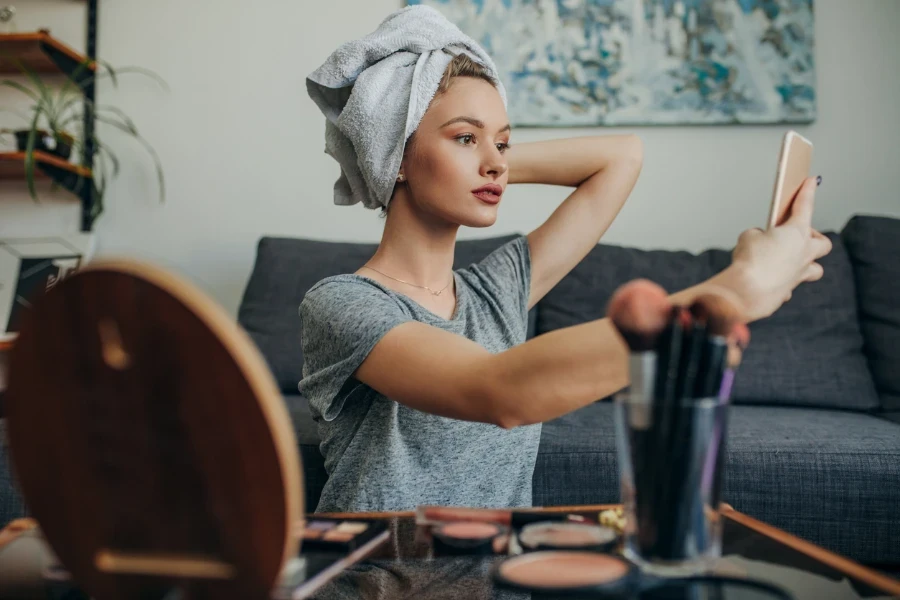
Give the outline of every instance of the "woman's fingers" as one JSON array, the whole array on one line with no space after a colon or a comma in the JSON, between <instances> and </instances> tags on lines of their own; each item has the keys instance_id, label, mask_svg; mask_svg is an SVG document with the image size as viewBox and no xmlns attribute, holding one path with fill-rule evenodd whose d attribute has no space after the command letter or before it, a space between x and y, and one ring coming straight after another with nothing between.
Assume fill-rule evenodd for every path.
<instances>
[{"instance_id":1,"label":"woman's fingers","mask_svg":"<svg viewBox=\"0 0 900 600\"><path fill-rule=\"evenodd\" d=\"M811 242L810 242L813 258L815 260L822 258L830 253L833 245L830 239L826 236L814 230L813 233Z\"/></svg>"},{"instance_id":2,"label":"woman's fingers","mask_svg":"<svg viewBox=\"0 0 900 600\"><path fill-rule=\"evenodd\" d=\"M738 239L738 243L746 243L755 238L758 237L764 233L762 229L758 228L753 228L742 231Z\"/></svg>"},{"instance_id":3,"label":"woman's fingers","mask_svg":"<svg viewBox=\"0 0 900 600\"><path fill-rule=\"evenodd\" d=\"M815 178L810 177L805 180L791 206L791 215L787 223L795 226L807 231L811 226L817 182Z\"/></svg>"},{"instance_id":4,"label":"woman's fingers","mask_svg":"<svg viewBox=\"0 0 900 600\"><path fill-rule=\"evenodd\" d=\"M824 269L819 263L813 262L807 268L805 272L803 281L808 282L812 282L820 280L824 274Z\"/></svg>"}]
</instances>

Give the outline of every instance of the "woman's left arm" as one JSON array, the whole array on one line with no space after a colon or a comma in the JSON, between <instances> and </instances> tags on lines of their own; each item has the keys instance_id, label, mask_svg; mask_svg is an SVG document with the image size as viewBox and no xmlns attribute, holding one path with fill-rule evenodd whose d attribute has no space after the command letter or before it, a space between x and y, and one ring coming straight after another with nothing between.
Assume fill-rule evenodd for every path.
<instances>
[{"instance_id":1,"label":"woman's left arm","mask_svg":"<svg viewBox=\"0 0 900 600\"><path fill-rule=\"evenodd\" d=\"M542 225L528 235L532 261L532 270L529 308L533 306L586 256L598 242L618 213L636 183L643 161L642 143L636 135L584 137L518 144L511 147L507 153L509 168L509 183L536 183L577 187Z\"/></svg>"}]
</instances>

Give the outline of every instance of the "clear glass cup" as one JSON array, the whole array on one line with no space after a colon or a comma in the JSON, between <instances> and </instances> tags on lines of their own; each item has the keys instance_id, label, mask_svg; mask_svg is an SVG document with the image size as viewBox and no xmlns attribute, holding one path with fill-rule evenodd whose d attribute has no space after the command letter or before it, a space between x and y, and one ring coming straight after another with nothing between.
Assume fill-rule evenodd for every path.
<instances>
[{"instance_id":1,"label":"clear glass cup","mask_svg":"<svg viewBox=\"0 0 900 600\"><path fill-rule=\"evenodd\" d=\"M648 572L664 576L681 576L707 572L721 555L722 523L719 509L725 462L725 444L727 436L728 400L718 398L688 399L668 404L628 390L615 397L615 415L616 437L621 493L626 521L624 536L624 555Z\"/></svg>"}]
</instances>

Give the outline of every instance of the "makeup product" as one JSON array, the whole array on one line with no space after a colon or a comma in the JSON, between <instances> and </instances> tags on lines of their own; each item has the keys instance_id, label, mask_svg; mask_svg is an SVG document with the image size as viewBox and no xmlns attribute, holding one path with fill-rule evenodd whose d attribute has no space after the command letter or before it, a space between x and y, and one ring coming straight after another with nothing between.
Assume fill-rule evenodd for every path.
<instances>
[{"instance_id":1,"label":"makeup product","mask_svg":"<svg viewBox=\"0 0 900 600\"><path fill-rule=\"evenodd\" d=\"M435 527L432 533L433 537L434 556L487 555L493 554L503 548L495 547L495 541L506 531L500 526L492 523L470 522L464 522L447 523Z\"/></svg>"},{"instance_id":2,"label":"makeup product","mask_svg":"<svg viewBox=\"0 0 900 600\"><path fill-rule=\"evenodd\" d=\"M562 512L554 514L549 514L535 510L519 509L490 509L463 507L448 507L428 505L421 505L416 508L416 525L436 525L463 521L474 522L492 523L517 529L529 523L548 521L559 521L578 520L579 517Z\"/></svg>"},{"instance_id":3,"label":"makeup product","mask_svg":"<svg viewBox=\"0 0 900 600\"><path fill-rule=\"evenodd\" d=\"M302 543L301 548L302 552L329 552L347 554L363 546L386 530L386 523L380 520L365 521L361 520L346 520L315 517L306 522L301 534Z\"/></svg>"},{"instance_id":4,"label":"makeup product","mask_svg":"<svg viewBox=\"0 0 900 600\"><path fill-rule=\"evenodd\" d=\"M795 600L786 591L769 583L732 577L704 576L679 579L661 578L641 573L635 566L617 557L597 553L556 551L530 553L506 559L493 567L492 578L498 587L531 594L532 600L585 599L583 600L650 598L673 598L684 599L707 598L740 598L748 600Z\"/></svg>"},{"instance_id":5,"label":"makeup product","mask_svg":"<svg viewBox=\"0 0 900 600\"><path fill-rule=\"evenodd\" d=\"M698 428L710 416L718 423L725 415L714 414L724 409L715 406L701 407L694 403L721 403L718 394L724 370L723 358L727 350L728 338L740 317L737 307L721 295L704 294L695 298L688 310L691 321L683 340L676 395L677 407L672 414L668 446L665 455L670 463L662 475L665 479L663 491L660 497L660 516L664 521L657 549L661 556L677 559L685 554L684 542L690 538L686 531L696 521L697 505L684 500L703 489L708 489L710 482L703 476L705 470L719 470L722 466L715 451L718 447L721 427L714 425L711 432L704 427ZM697 443L714 446L713 452L699 455L702 450ZM694 515L685 514L687 510L694 511Z\"/></svg>"},{"instance_id":6,"label":"makeup product","mask_svg":"<svg viewBox=\"0 0 900 600\"><path fill-rule=\"evenodd\" d=\"M285 562L267 598L274 600L289 600L312 597L313 593L355 565L375 554L389 540L390 532L384 521L349 521L350 525L343 526L343 530L359 530L362 522L368 527L355 538L354 543L343 545L323 544L318 541L305 541L301 544L300 553ZM41 572L42 586L50 593L34 597L63 598L88 598L73 580L70 572L56 562L54 561ZM332 531L348 521L319 518L314 518L307 522L298 522L294 532L302 538L305 531L310 531L312 537L327 531ZM32 549L27 553L33 562L39 555ZM349 546L357 547L344 553Z\"/></svg>"},{"instance_id":7,"label":"makeup product","mask_svg":"<svg viewBox=\"0 0 900 600\"><path fill-rule=\"evenodd\" d=\"M669 450L672 445L673 431L679 406L677 390L685 333L692 326L688 311L679 305L671 308L669 321L657 341L657 370L652 405L652 426L646 431L646 439L640 442L636 439L631 442L632 447L631 458L634 470L634 504L638 521L642 525L637 532L641 547L656 549L664 540L666 532L660 521L665 519L665 511L668 501L665 497L668 489L668 474L671 467Z\"/></svg>"},{"instance_id":8,"label":"makeup product","mask_svg":"<svg viewBox=\"0 0 900 600\"><path fill-rule=\"evenodd\" d=\"M657 367L657 355L655 349L659 336L667 324L672 308L664 289L654 283L644 280L637 280L621 286L611 298L607 312L610 319L630 349L629 368L631 378L630 385L633 399L644 398L646 403L633 406L630 415L632 427L636 429L647 429L651 423L650 413Z\"/></svg>"},{"instance_id":9,"label":"makeup product","mask_svg":"<svg viewBox=\"0 0 900 600\"><path fill-rule=\"evenodd\" d=\"M739 322L739 316L736 307L719 296L709 294L697 298L691 307L691 313L697 319L707 322L708 335L706 336L692 395L697 398L717 397L721 387L729 345L729 338L738 341L749 337L749 331L745 325Z\"/></svg>"},{"instance_id":10,"label":"makeup product","mask_svg":"<svg viewBox=\"0 0 900 600\"><path fill-rule=\"evenodd\" d=\"M632 452L620 452L620 466L642 480L631 488L647 489L657 478L657 449L659 442L659 420L662 415L657 393L662 370L669 365L659 363L658 347L673 335L671 323L676 309L671 305L665 292L660 286L643 280L637 280L621 286L613 295L606 313L630 349L629 364L630 384L628 391L627 428L617 429L620 445L625 437ZM637 511L645 516L641 522L652 522L650 496L645 494L636 496L632 493L627 495L625 502L638 503ZM644 527L643 535L654 537L656 532Z\"/></svg>"},{"instance_id":11,"label":"makeup product","mask_svg":"<svg viewBox=\"0 0 900 600\"><path fill-rule=\"evenodd\" d=\"M536 523L525 526L518 535L518 541L524 552L531 552L547 550L571 550L601 552L611 552L615 547L618 540L617 532L612 528L599 525L594 525L583 523L551 523Z\"/></svg>"},{"instance_id":12,"label":"makeup product","mask_svg":"<svg viewBox=\"0 0 900 600\"><path fill-rule=\"evenodd\" d=\"M560 595L583 594L587 593L620 596L636 588L637 569L629 563L612 555L590 552L549 551L529 553L507 559L498 564L493 571L494 581L501 587L526 592Z\"/></svg>"},{"instance_id":13,"label":"makeup product","mask_svg":"<svg viewBox=\"0 0 900 600\"><path fill-rule=\"evenodd\" d=\"M616 397L616 430L622 488L621 495L627 516L624 536L626 556L645 566L651 563L669 574L682 574L681 566L693 573L717 553L721 533L717 518L728 400L733 370L725 367L736 362L729 356L739 337L746 337L746 327L738 324L739 312L724 296L704 295L696 298L689 308L671 306L664 326L654 336L623 334L632 352L630 380L637 383ZM625 314L629 323L646 323L658 317L651 304L631 298L628 304L637 314L629 314L620 303L610 303L610 317L620 330L629 331L629 324L619 326ZM641 384L654 357L656 370L653 389L648 392ZM613 298L622 297L632 284L627 284ZM652 292L649 288L641 293L649 296Z\"/></svg>"}]
</instances>

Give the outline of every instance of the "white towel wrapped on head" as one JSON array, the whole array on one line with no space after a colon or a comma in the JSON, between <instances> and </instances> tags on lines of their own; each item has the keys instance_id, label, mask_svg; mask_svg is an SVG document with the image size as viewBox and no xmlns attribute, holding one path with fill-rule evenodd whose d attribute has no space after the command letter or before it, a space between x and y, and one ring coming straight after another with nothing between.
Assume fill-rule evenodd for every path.
<instances>
[{"instance_id":1,"label":"white towel wrapped on head","mask_svg":"<svg viewBox=\"0 0 900 600\"><path fill-rule=\"evenodd\" d=\"M417 5L401 9L392 14L370 35L340 46L307 80L307 92L326 116L326 152L341 165L341 176L335 184L334 204L349 205L361 202L368 208L388 207L407 141L417 128L433 97L448 65L456 54L464 53L483 66L498 83L498 90L505 105L506 95L493 61L480 46L433 8Z\"/></svg>"}]
</instances>

